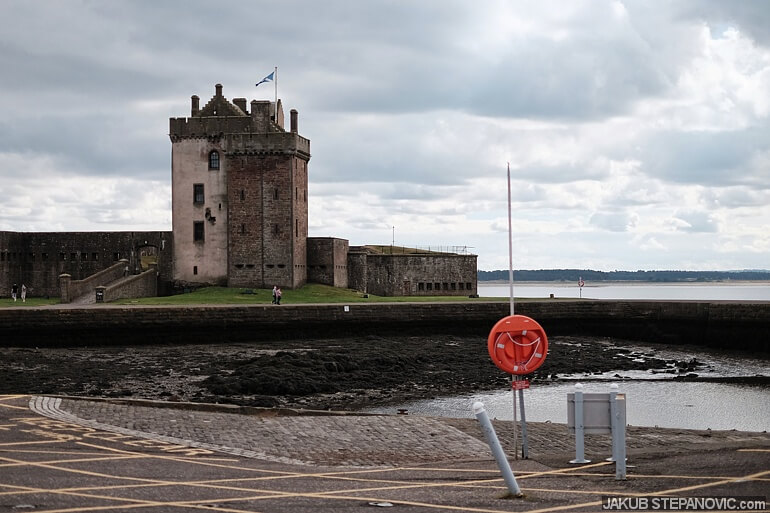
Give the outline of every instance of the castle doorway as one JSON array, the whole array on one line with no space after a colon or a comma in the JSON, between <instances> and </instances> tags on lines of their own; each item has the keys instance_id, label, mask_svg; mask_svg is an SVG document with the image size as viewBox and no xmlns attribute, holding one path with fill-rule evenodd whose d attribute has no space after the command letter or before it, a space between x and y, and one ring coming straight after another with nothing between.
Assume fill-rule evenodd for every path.
<instances>
[{"instance_id":1,"label":"castle doorway","mask_svg":"<svg viewBox=\"0 0 770 513\"><path fill-rule=\"evenodd\" d=\"M145 271L149 268L152 263L157 265L158 261L158 247L149 245L137 248L137 253L139 257L140 269L141 271Z\"/></svg>"}]
</instances>

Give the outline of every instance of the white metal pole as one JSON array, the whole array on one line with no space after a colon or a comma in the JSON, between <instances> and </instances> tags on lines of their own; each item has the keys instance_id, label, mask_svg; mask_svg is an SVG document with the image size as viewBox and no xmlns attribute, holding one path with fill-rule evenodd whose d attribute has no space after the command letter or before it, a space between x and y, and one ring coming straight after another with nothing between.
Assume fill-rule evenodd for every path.
<instances>
[{"instance_id":1,"label":"white metal pole","mask_svg":"<svg viewBox=\"0 0 770 513\"><path fill-rule=\"evenodd\" d=\"M276 123L278 120L278 111L277 113L278 106L278 102L277 104L278 99L277 90L278 76L277 65L274 69L274 77L275 95Z\"/></svg>"},{"instance_id":2,"label":"white metal pole","mask_svg":"<svg viewBox=\"0 0 770 513\"><path fill-rule=\"evenodd\" d=\"M510 166L508 162L507 176L508 196L508 229L509 255L509 277L510 315L514 316L514 296L513 271L512 248L512 226L511 203L511 189Z\"/></svg>"},{"instance_id":3,"label":"white metal pole","mask_svg":"<svg viewBox=\"0 0 770 513\"><path fill-rule=\"evenodd\" d=\"M508 221L509 269L509 295L510 315L514 316L514 300L513 277L512 244L512 225L511 202L511 190L510 167L510 163L507 163L507 184L508 206ZM513 437L515 458L518 459L517 418L517 403L516 392L514 388L514 383L519 378L512 375L511 381L511 385L513 405Z\"/></svg>"},{"instance_id":4,"label":"white metal pole","mask_svg":"<svg viewBox=\"0 0 770 513\"><path fill-rule=\"evenodd\" d=\"M514 475L506 458L484 406L482 402L475 402L472 407L474 414L479 421L488 443L510 493L514 496L521 497L522 493L517 483Z\"/></svg>"}]
</instances>

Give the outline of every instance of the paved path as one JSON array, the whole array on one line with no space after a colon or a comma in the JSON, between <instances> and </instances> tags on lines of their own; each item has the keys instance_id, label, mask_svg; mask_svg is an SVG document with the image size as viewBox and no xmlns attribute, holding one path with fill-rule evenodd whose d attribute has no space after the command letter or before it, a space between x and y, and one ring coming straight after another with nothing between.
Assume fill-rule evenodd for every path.
<instances>
[{"instance_id":1,"label":"paved path","mask_svg":"<svg viewBox=\"0 0 770 513\"><path fill-rule=\"evenodd\" d=\"M658 495L684 498L713 495L767 496L770 489L770 434L629 428L629 473L627 481L614 480L614 466L600 457L585 465L569 465L575 447L562 424L530 423L531 459L511 461L524 498L504 498L505 487L474 420L399 416L317 415L301 412L250 409L241 415L226 407L111 400L18 396L0 396L0 511L43 511L54 513L143 511L171 513L194 511L251 512L362 511L388 504L403 512L468 511L493 513L518 511L551 512L601 510L603 496L627 497ZM510 447L510 423L494 423L505 445ZM599 438L586 441L600 456L607 453Z\"/></svg>"}]
</instances>

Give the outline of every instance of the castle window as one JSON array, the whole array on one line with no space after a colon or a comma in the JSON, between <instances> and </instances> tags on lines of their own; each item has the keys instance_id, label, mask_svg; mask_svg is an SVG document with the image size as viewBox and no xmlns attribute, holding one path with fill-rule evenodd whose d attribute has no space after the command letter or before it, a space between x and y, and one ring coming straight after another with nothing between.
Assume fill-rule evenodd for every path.
<instances>
[{"instance_id":1,"label":"castle window","mask_svg":"<svg viewBox=\"0 0 770 513\"><path fill-rule=\"evenodd\" d=\"M82 252L84 253L81 253L81 260L83 261L87 261L88 259L88 254L86 252Z\"/></svg>"},{"instance_id":2,"label":"castle window","mask_svg":"<svg viewBox=\"0 0 770 513\"><path fill-rule=\"evenodd\" d=\"M196 204L204 204L204 184L193 184L193 202Z\"/></svg>"},{"instance_id":3,"label":"castle window","mask_svg":"<svg viewBox=\"0 0 770 513\"><path fill-rule=\"evenodd\" d=\"M419 282L418 285L418 291L424 291L425 287L425 283L423 282Z\"/></svg>"},{"instance_id":4,"label":"castle window","mask_svg":"<svg viewBox=\"0 0 770 513\"><path fill-rule=\"evenodd\" d=\"M94 252L93 254L92 252L92 259L93 261L97 261L98 259L98 253Z\"/></svg>"},{"instance_id":5,"label":"castle window","mask_svg":"<svg viewBox=\"0 0 770 513\"><path fill-rule=\"evenodd\" d=\"M245 192L242 188L240 191L240 200L243 201L245 200Z\"/></svg>"},{"instance_id":6,"label":"castle window","mask_svg":"<svg viewBox=\"0 0 770 513\"><path fill-rule=\"evenodd\" d=\"M277 235L278 234L279 234L280 229L278 224L273 224L273 234Z\"/></svg>"},{"instance_id":7,"label":"castle window","mask_svg":"<svg viewBox=\"0 0 770 513\"><path fill-rule=\"evenodd\" d=\"M193 223L194 227L193 233L193 240L196 242L204 242L204 223L201 221L197 221Z\"/></svg>"},{"instance_id":8,"label":"castle window","mask_svg":"<svg viewBox=\"0 0 770 513\"><path fill-rule=\"evenodd\" d=\"M42 253L42 259L45 261L49 260L48 259L48 253L44 253L46 252Z\"/></svg>"},{"instance_id":9,"label":"castle window","mask_svg":"<svg viewBox=\"0 0 770 513\"><path fill-rule=\"evenodd\" d=\"M449 285L451 285L451 290L456 290L456 283L453 282Z\"/></svg>"},{"instance_id":10,"label":"castle window","mask_svg":"<svg viewBox=\"0 0 770 513\"><path fill-rule=\"evenodd\" d=\"M459 290L464 290L464 284L465 283L461 282L457 285L459 285Z\"/></svg>"},{"instance_id":11,"label":"castle window","mask_svg":"<svg viewBox=\"0 0 770 513\"><path fill-rule=\"evenodd\" d=\"M466 289L468 290L472 290L472 284L469 282L467 282L466 285Z\"/></svg>"},{"instance_id":12,"label":"castle window","mask_svg":"<svg viewBox=\"0 0 770 513\"><path fill-rule=\"evenodd\" d=\"M428 282L430 283L426 283L426 290L431 291L432 289L432 283Z\"/></svg>"},{"instance_id":13,"label":"castle window","mask_svg":"<svg viewBox=\"0 0 770 513\"><path fill-rule=\"evenodd\" d=\"M435 283L434 284L434 288L436 291L441 290L441 284L437 282Z\"/></svg>"},{"instance_id":14,"label":"castle window","mask_svg":"<svg viewBox=\"0 0 770 513\"><path fill-rule=\"evenodd\" d=\"M279 198L279 192L278 188L275 188L273 194L273 198L274 200L278 200Z\"/></svg>"},{"instance_id":15,"label":"castle window","mask_svg":"<svg viewBox=\"0 0 770 513\"><path fill-rule=\"evenodd\" d=\"M66 257L65 259L65 252L64 254L63 252L59 254L59 260L61 261L65 261Z\"/></svg>"},{"instance_id":16,"label":"castle window","mask_svg":"<svg viewBox=\"0 0 770 513\"><path fill-rule=\"evenodd\" d=\"M295 237L297 237L299 236L298 231L298 219L295 218Z\"/></svg>"},{"instance_id":17,"label":"castle window","mask_svg":"<svg viewBox=\"0 0 770 513\"><path fill-rule=\"evenodd\" d=\"M198 274L198 268L199 267L195 266L193 268L193 274L196 275Z\"/></svg>"},{"instance_id":18,"label":"castle window","mask_svg":"<svg viewBox=\"0 0 770 513\"><path fill-rule=\"evenodd\" d=\"M209 153L209 170L220 170L220 157L218 151L214 150Z\"/></svg>"},{"instance_id":19,"label":"castle window","mask_svg":"<svg viewBox=\"0 0 770 513\"><path fill-rule=\"evenodd\" d=\"M118 261L120 258L120 254L119 252L115 252L113 255L113 259L114 261Z\"/></svg>"}]
</instances>

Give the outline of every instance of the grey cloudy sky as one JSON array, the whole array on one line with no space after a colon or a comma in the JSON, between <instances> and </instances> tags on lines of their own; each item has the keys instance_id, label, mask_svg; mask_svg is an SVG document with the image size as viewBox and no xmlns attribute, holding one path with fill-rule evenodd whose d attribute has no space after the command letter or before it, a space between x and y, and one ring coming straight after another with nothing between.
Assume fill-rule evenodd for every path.
<instances>
[{"instance_id":1,"label":"grey cloudy sky","mask_svg":"<svg viewBox=\"0 0 770 513\"><path fill-rule=\"evenodd\" d=\"M770 268L770 3L750 0L514 1L405 0L315 1L3 0L0 4L0 231L171 230L169 117L188 116L193 93L206 103L220 82L227 98L273 99L273 84L253 85L278 66L278 94L286 108L300 112L300 133L312 140L309 173L310 236L342 236L355 245L369 243L421 246L467 246L479 256L479 269L505 269L508 265L506 162L511 162L515 268L670 269L711 270Z\"/></svg>"}]
</instances>

